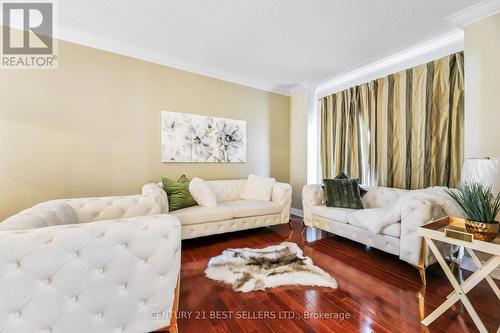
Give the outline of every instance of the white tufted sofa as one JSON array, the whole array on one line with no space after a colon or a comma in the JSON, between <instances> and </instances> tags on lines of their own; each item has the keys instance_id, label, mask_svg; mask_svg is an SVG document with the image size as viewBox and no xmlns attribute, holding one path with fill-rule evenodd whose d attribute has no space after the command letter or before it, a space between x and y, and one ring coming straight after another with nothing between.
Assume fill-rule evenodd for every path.
<instances>
[{"instance_id":1,"label":"white tufted sofa","mask_svg":"<svg viewBox=\"0 0 500 333\"><path fill-rule=\"evenodd\" d=\"M181 220L182 228L182 239L187 239L216 234L280 224L289 223L291 205L292 189L289 184L281 183L275 183L272 193L271 201L241 200L241 195L245 187L247 180L216 180L207 182L216 196L218 207L205 207L195 206L177 210L170 213ZM160 197L167 212L168 208L167 196L160 184L150 183L143 186L142 193L148 195L155 194Z\"/></svg>"},{"instance_id":2,"label":"white tufted sofa","mask_svg":"<svg viewBox=\"0 0 500 333\"><path fill-rule=\"evenodd\" d=\"M418 227L445 216L442 208L438 205L426 200L409 199L403 206L401 213L401 221L383 228L381 234L376 234L368 230L367 225L371 221L354 221L348 217L355 210L346 208L326 207L325 202L325 195L321 185L306 185L303 189L302 198L303 202L304 222L306 226L318 228L398 256L402 260L422 269L435 262L434 256L423 247L422 238L418 236L417 231ZM364 187L368 191L362 198L364 208L385 208L397 201L400 196L409 191L399 189L380 187ZM452 254L453 249L444 244L440 244L442 253ZM425 274L422 278L425 284Z\"/></svg>"},{"instance_id":3,"label":"white tufted sofa","mask_svg":"<svg viewBox=\"0 0 500 333\"><path fill-rule=\"evenodd\" d=\"M89 198L48 201L26 210L0 223L0 333L30 333L34 332L73 333L147 332L175 324L175 316L172 320L171 311L176 309L180 263L180 222L176 217L163 214L164 208L161 197L154 195L140 195L136 196Z\"/></svg>"}]
</instances>

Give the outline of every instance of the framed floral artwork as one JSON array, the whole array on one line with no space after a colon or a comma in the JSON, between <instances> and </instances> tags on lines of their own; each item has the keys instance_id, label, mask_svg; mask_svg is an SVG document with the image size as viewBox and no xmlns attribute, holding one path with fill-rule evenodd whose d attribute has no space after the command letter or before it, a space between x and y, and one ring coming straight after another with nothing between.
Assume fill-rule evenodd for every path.
<instances>
[{"instance_id":1,"label":"framed floral artwork","mask_svg":"<svg viewBox=\"0 0 500 333\"><path fill-rule=\"evenodd\" d=\"M161 116L161 144L162 148L161 157L162 162L204 162L227 163L237 163L246 162L246 122L240 120L203 116L191 114L166 111L162 111Z\"/></svg>"}]
</instances>

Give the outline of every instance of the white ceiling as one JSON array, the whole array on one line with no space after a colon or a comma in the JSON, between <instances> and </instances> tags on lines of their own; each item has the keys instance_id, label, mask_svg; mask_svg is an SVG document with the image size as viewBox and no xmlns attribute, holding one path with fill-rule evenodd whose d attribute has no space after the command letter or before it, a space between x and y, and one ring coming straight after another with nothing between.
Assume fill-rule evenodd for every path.
<instances>
[{"instance_id":1,"label":"white ceiling","mask_svg":"<svg viewBox=\"0 0 500 333\"><path fill-rule=\"evenodd\" d=\"M477 0L255 0L58 0L58 36L63 39L103 49L226 80L264 89L286 93L299 84L322 81L436 37L459 30L445 17L480 2Z\"/></svg>"}]
</instances>

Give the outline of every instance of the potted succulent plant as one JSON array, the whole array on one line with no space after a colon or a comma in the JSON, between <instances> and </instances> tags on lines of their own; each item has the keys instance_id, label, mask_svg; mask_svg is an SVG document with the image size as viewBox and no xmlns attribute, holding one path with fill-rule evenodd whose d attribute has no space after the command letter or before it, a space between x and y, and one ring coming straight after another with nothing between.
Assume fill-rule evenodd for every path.
<instances>
[{"instance_id":1,"label":"potted succulent plant","mask_svg":"<svg viewBox=\"0 0 500 333\"><path fill-rule=\"evenodd\" d=\"M499 233L499 222L495 220L500 210L500 192L495 197L490 189L479 183L461 184L455 189L447 189L447 192L452 198L462 209L465 213L467 217L465 224L468 232L474 234L475 239L487 241L493 241Z\"/></svg>"}]
</instances>

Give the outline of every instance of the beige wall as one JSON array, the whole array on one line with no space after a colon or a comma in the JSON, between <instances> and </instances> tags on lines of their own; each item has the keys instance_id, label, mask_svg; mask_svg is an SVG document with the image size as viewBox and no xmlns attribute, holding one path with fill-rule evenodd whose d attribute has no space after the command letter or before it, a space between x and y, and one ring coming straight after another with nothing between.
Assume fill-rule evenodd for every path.
<instances>
[{"instance_id":1,"label":"beige wall","mask_svg":"<svg viewBox=\"0 0 500 333\"><path fill-rule=\"evenodd\" d=\"M175 178L184 173L190 177L199 176L208 179L246 178L249 173L275 177L280 181L289 182L290 134L289 97L266 92L90 48L64 42L59 42L59 70L0 70L0 220L35 203L56 198L130 194L139 193L142 183L159 181L162 176ZM167 110L247 120L247 163L232 164L180 163L160 163L160 110Z\"/></svg>"},{"instance_id":2,"label":"beige wall","mask_svg":"<svg viewBox=\"0 0 500 333\"><path fill-rule=\"evenodd\" d=\"M465 27L465 150L465 157L468 158L489 156L494 157L500 157L500 105L499 101L500 83L500 13Z\"/></svg>"},{"instance_id":3,"label":"beige wall","mask_svg":"<svg viewBox=\"0 0 500 333\"><path fill-rule=\"evenodd\" d=\"M307 138L308 112L310 93L307 89L300 89L292 94L290 102L290 144L291 148L290 155L290 182L293 188L292 207L298 209L302 209L301 194L303 186L307 183Z\"/></svg>"}]
</instances>

